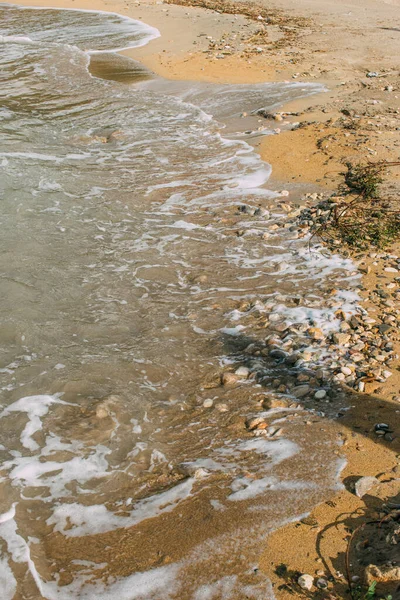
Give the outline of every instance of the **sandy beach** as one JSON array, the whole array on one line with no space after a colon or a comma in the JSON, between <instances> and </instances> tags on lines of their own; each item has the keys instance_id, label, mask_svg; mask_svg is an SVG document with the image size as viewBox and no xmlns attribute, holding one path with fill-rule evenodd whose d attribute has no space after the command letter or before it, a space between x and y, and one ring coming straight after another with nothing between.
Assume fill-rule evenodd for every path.
<instances>
[{"instance_id":1,"label":"sandy beach","mask_svg":"<svg viewBox=\"0 0 400 600\"><path fill-rule=\"evenodd\" d=\"M274 0L269 18L251 18L241 13L227 14L217 0L210 9L191 2L174 3L124 0L25 0L22 5L111 11L140 20L159 29L162 36L141 48L123 51L122 55L135 59L160 76L169 79L227 83L252 83L282 81L314 82L326 86L326 92L288 104L275 113L259 119L259 126L273 127L276 135L260 136L254 144L262 159L272 165L271 186L278 190L287 189L298 195L335 193L347 160L400 161L400 0ZM365 521L384 519L382 504L390 499L398 505L400 492L400 371L398 322L395 318L390 338L394 351L390 379L368 381L363 393L344 385L350 407L333 426L347 463L341 474L342 485L336 494L310 509L311 513L304 521L289 524L273 533L259 549L261 571L271 580L276 598L284 600L295 597L324 598L350 598L346 573L346 554L351 533ZM354 258L363 275L362 286L363 306L378 323L386 323L387 312L399 314L400 294L392 284L399 272L389 269L400 254L400 245L396 244L385 251L356 252ZM115 573L123 575L129 563L129 548L138 541L127 533L122 542L120 566L115 566ZM365 476L377 477L377 482L365 496L359 498L354 492L354 481ZM300 573L327 581L327 585L304 591L296 583ZM389 580L379 591L400 599L398 582ZM200 505L192 518L197 534L201 540L201 521L207 517ZM170 555L180 557L190 543L186 540L181 549L175 539L171 544ZM400 168L390 170L387 181L394 186L400 185ZM379 437L374 426L378 423L388 424L393 435ZM365 565L355 560L351 575L363 579ZM56 556L57 536L48 541L51 553ZM379 553L373 545L368 561L373 564ZM76 537L69 540L71 553L75 552ZM389 296L383 297L375 292L385 289Z\"/></svg>"}]
</instances>

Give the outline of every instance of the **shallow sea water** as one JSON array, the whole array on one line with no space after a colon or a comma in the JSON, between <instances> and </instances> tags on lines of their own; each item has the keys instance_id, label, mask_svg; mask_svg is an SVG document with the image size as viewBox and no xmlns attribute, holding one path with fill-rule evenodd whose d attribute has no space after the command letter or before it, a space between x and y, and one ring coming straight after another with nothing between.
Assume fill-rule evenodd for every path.
<instances>
[{"instance_id":1,"label":"shallow sea water","mask_svg":"<svg viewBox=\"0 0 400 600\"><path fill-rule=\"evenodd\" d=\"M267 188L271 167L261 161L239 126L239 113L278 107L287 101L320 91L317 85L292 83L232 86L162 81L137 64L112 54L113 50L149 43L159 33L147 25L110 13L44 9L25 9L6 4L0 5L1 126L0 381L1 388L0 579L4 599L195 599L273 598L269 582L257 569L257 559L269 531L303 513L335 487L341 463L335 432L315 415L313 427L303 427L307 418L301 408L276 408L266 414L270 423L284 424L284 435L275 441L251 435L243 421L257 411L261 399L275 393L252 376L233 388L219 385L220 373L243 363L243 349L263 333L252 311L242 311L243 303L254 303L254 312L279 314L293 323L304 322L334 329L336 307L352 310L357 300L351 261L313 251L286 228L266 239L261 236L270 223L284 220L283 197ZM242 205L264 209L258 217L239 211ZM333 282L338 290L335 308L326 299ZM270 368L262 359L253 365L254 373Z\"/></svg>"}]
</instances>

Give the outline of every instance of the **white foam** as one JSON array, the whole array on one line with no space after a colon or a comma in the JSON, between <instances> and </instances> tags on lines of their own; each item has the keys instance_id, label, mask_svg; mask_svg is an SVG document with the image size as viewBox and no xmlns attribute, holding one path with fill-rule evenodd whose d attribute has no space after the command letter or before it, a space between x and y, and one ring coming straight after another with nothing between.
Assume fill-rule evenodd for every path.
<instances>
[{"instance_id":1,"label":"white foam","mask_svg":"<svg viewBox=\"0 0 400 600\"><path fill-rule=\"evenodd\" d=\"M237 446L237 451L253 451L259 454L263 454L267 455L272 465L276 465L297 454L300 449L296 443L286 439L281 439L274 441L268 440L261 438L253 438L253 439L242 442Z\"/></svg>"},{"instance_id":2,"label":"white foam","mask_svg":"<svg viewBox=\"0 0 400 600\"><path fill-rule=\"evenodd\" d=\"M220 598L226 600L232 597L236 587L237 580L237 576L227 576L212 584L203 585L197 589L193 597L193 600L215 600L216 598Z\"/></svg>"},{"instance_id":3,"label":"white foam","mask_svg":"<svg viewBox=\"0 0 400 600\"><path fill-rule=\"evenodd\" d=\"M124 23L129 24L132 28L131 34L141 34L141 38L129 41L126 45L119 47L112 47L104 49L85 48L86 52L92 54L107 52L118 52L132 48L144 46L152 40L157 38L161 35L158 29L143 22L115 12L89 9L73 8L64 8L47 6L43 7L39 6L26 6L8 5L15 9L23 11L29 10L36 11L49 11L53 10L57 12L77 12L79 13L107 15L111 17L117 17L121 24ZM109 23L99 24L92 24L94 31L96 27L106 26L103 38L112 37L114 23L111 19ZM5 36L15 38L18 43L26 43L32 42L32 39L26 36L17 36ZM126 30L124 35L129 36L129 34ZM123 33L118 31L117 25L117 33ZM77 43L72 40L72 44Z\"/></svg>"},{"instance_id":4,"label":"white foam","mask_svg":"<svg viewBox=\"0 0 400 600\"><path fill-rule=\"evenodd\" d=\"M40 577L32 559L31 558L29 546L25 540L17 533L17 524L13 517L0 524L0 537L6 541L8 553L11 555L12 560L17 563L26 563L40 593L43 595L43 589L41 583ZM5 572L6 576L9 576L6 570ZM11 579L11 585L13 583Z\"/></svg>"},{"instance_id":5,"label":"white foam","mask_svg":"<svg viewBox=\"0 0 400 600\"><path fill-rule=\"evenodd\" d=\"M81 600L123 600L168 600L176 589L176 580L180 567L178 563L135 574L109 582L106 586L100 582L87 581L78 578L68 585L59 586L54 582L46 582L42 584L43 596L48 600L70 600L74 598Z\"/></svg>"},{"instance_id":6,"label":"white foam","mask_svg":"<svg viewBox=\"0 0 400 600\"><path fill-rule=\"evenodd\" d=\"M231 501L240 501L252 499L268 491L293 490L300 490L311 489L315 487L315 485L309 482L301 481L280 481L276 477L269 476L261 478L255 479L244 477L237 478L232 482L231 487L233 493L229 495L227 499Z\"/></svg>"},{"instance_id":7,"label":"white foam","mask_svg":"<svg viewBox=\"0 0 400 600\"><path fill-rule=\"evenodd\" d=\"M5 408L0 414L0 419L9 415L13 412L26 412L29 420L20 437L22 445L26 448L33 451L38 449L39 445L31 437L38 431L42 429L42 425L41 418L48 413L49 407L53 404L68 404L55 396L43 395L38 395L36 396L30 396L22 398Z\"/></svg>"},{"instance_id":8,"label":"white foam","mask_svg":"<svg viewBox=\"0 0 400 600\"><path fill-rule=\"evenodd\" d=\"M158 568L142 573L136 573L130 576L109 581L107 587L100 581L92 582L92 569L81 572L69 586L59 586L57 581L43 581L40 576L31 558L29 545L17 532L17 525L14 519L10 519L0 525L0 537L7 543L7 550L14 562L19 563L26 563L36 585L41 597L47 600L70 600L74 598L81 600L115 600L116 596L120 600L150 600L150 598L159 599L163 590L168 589L167 593L161 596L167 600L175 587L174 583L180 567L176 564ZM2 593L2 600L12 600L16 590L16 581L6 560L1 557L0 562L0 582ZM101 568L100 563L94 568Z\"/></svg>"},{"instance_id":9,"label":"white foam","mask_svg":"<svg viewBox=\"0 0 400 600\"><path fill-rule=\"evenodd\" d=\"M2 600L12 600L16 592L17 587L17 583L15 578L6 558L0 557L0 588L2 592Z\"/></svg>"},{"instance_id":10,"label":"white foam","mask_svg":"<svg viewBox=\"0 0 400 600\"><path fill-rule=\"evenodd\" d=\"M32 39L27 36L23 36L15 35L6 36L0 35L0 43L6 43L8 42L24 44L28 43L33 44L35 43Z\"/></svg>"},{"instance_id":11,"label":"white foam","mask_svg":"<svg viewBox=\"0 0 400 600\"><path fill-rule=\"evenodd\" d=\"M197 225L186 221L180 220L181 221L177 221L168 227L180 229L184 229L189 231L197 229L200 229L200 226Z\"/></svg>"},{"instance_id":12,"label":"white foam","mask_svg":"<svg viewBox=\"0 0 400 600\"><path fill-rule=\"evenodd\" d=\"M54 530L62 533L68 537L75 537L102 533L120 528L130 527L145 519L152 518L160 514L174 510L177 504L191 495L194 478L190 478L185 481L162 493L151 496L138 501L128 517L121 517L112 513L103 505L97 505L85 506L77 503L63 504L56 507L47 521L47 525L55 525Z\"/></svg>"}]
</instances>

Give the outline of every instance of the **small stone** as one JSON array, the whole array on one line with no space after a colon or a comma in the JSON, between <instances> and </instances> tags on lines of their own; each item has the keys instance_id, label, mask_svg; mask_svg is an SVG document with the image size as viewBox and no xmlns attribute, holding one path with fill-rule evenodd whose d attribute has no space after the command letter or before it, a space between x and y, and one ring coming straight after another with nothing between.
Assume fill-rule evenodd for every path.
<instances>
[{"instance_id":1,"label":"small stone","mask_svg":"<svg viewBox=\"0 0 400 600\"><path fill-rule=\"evenodd\" d=\"M100 419L102 419L106 418L111 415L110 414L108 410L102 406L98 406L96 409L96 417Z\"/></svg>"},{"instance_id":2,"label":"small stone","mask_svg":"<svg viewBox=\"0 0 400 600\"><path fill-rule=\"evenodd\" d=\"M346 376L344 376L346 375L340 372L335 375L335 380L340 381L340 382L345 381Z\"/></svg>"},{"instance_id":3,"label":"small stone","mask_svg":"<svg viewBox=\"0 0 400 600\"><path fill-rule=\"evenodd\" d=\"M315 340L320 340L325 339L325 336L323 332L320 328L314 327L312 327L308 329L307 332L310 337Z\"/></svg>"},{"instance_id":4,"label":"small stone","mask_svg":"<svg viewBox=\"0 0 400 600\"><path fill-rule=\"evenodd\" d=\"M379 484L379 480L372 476L367 476L359 478L355 484L355 493L360 499L373 487L378 484Z\"/></svg>"},{"instance_id":5,"label":"small stone","mask_svg":"<svg viewBox=\"0 0 400 600\"><path fill-rule=\"evenodd\" d=\"M196 470L194 474L195 479L199 480L209 476L211 474L207 470L203 468L200 468Z\"/></svg>"},{"instance_id":6,"label":"small stone","mask_svg":"<svg viewBox=\"0 0 400 600\"><path fill-rule=\"evenodd\" d=\"M319 400L325 398L327 394L328 393L324 390L319 390L315 393L314 397Z\"/></svg>"},{"instance_id":7,"label":"small stone","mask_svg":"<svg viewBox=\"0 0 400 600\"><path fill-rule=\"evenodd\" d=\"M211 408L213 405L213 400L211 399L206 399L205 401L204 399L203 406L205 408Z\"/></svg>"},{"instance_id":8,"label":"small stone","mask_svg":"<svg viewBox=\"0 0 400 600\"><path fill-rule=\"evenodd\" d=\"M374 426L375 431L381 430L385 431L389 431L390 428L388 424L384 423L379 423Z\"/></svg>"},{"instance_id":9,"label":"small stone","mask_svg":"<svg viewBox=\"0 0 400 600\"><path fill-rule=\"evenodd\" d=\"M307 574L304 574L299 577L297 582L299 586L303 589L307 590L311 590L313 586L314 580L314 579L311 575Z\"/></svg>"},{"instance_id":10,"label":"small stone","mask_svg":"<svg viewBox=\"0 0 400 600\"><path fill-rule=\"evenodd\" d=\"M345 367L341 367L341 373L345 375L346 376L348 376L352 374L352 370L348 367L344 366Z\"/></svg>"},{"instance_id":11,"label":"small stone","mask_svg":"<svg viewBox=\"0 0 400 600\"><path fill-rule=\"evenodd\" d=\"M246 378L248 377L250 373L249 369L243 366L241 366L235 371L235 375L242 378Z\"/></svg>"},{"instance_id":12,"label":"small stone","mask_svg":"<svg viewBox=\"0 0 400 600\"><path fill-rule=\"evenodd\" d=\"M277 359L283 359L287 357L287 353L282 350L274 348L270 350L269 354L272 358Z\"/></svg>"},{"instance_id":13,"label":"small stone","mask_svg":"<svg viewBox=\"0 0 400 600\"><path fill-rule=\"evenodd\" d=\"M286 401L282 399L272 397L268 397L263 400L262 405L265 410L269 410L275 408L286 408L288 405Z\"/></svg>"},{"instance_id":14,"label":"small stone","mask_svg":"<svg viewBox=\"0 0 400 600\"><path fill-rule=\"evenodd\" d=\"M283 429L282 428L270 427L267 432L269 437L279 437L282 435L283 431ZM258 426L257 430L259 428Z\"/></svg>"},{"instance_id":15,"label":"small stone","mask_svg":"<svg viewBox=\"0 0 400 600\"><path fill-rule=\"evenodd\" d=\"M227 373L223 373L221 377L221 383L224 385L231 385L237 383L238 377L234 373L226 372Z\"/></svg>"},{"instance_id":16,"label":"small stone","mask_svg":"<svg viewBox=\"0 0 400 600\"><path fill-rule=\"evenodd\" d=\"M385 267L384 271L387 272L394 273L398 273L398 269L397 269L393 267Z\"/></svg>"},{"instance_id":17,"label":"small stone","mask_svg":"<svg viewBox=\"0 0 400 600\"><path fill-rule=\"evenodd\" d=\"M265 421L263 417L254 417L256 418L252 418L246 421L246 428L250 431L252 431L262 424L266 422Z\"/></svg>"},{"instance_id":18,"label":"small stone","mask_svg":"<svg viewBox=\"0 0 400 600\"><path fill-rule=\"evenodd\" d=\"M323 578L319 578L316 583L316 586L320 589L326 589L328 586L328 582Z\"/></svg>"},{"instance_id":19,"label":"small stone","mask_svg":"<svg viewBox=\"0 0 400 600\"><path fill-rule=\"evenodd\" d=\"M261 217L268 218L270 217L270 213L268 210L261 207L259 208L257 208L254 213L254 216L259 216Z\"/></svg>"},{"instance_id":20,"label":"small stone","mask_svg":"<svg viewBox=\"0 0 400 600\"><path fill-rule=\"evenodd\" d=\"M379 333L384 334L391 330L392 328L392 326L388 324L379 324L378 327Z\"/></svg>"},{"instance_id":21,"label":"small stone","mask_svg":"<svg viewBox=\"0 0 400 600\"><path fill-rule=\"evenodd\" d=\"M293 389L292 391L293 395L297 398L301 398L305 396L309 393L310 389L310 386L308 385L301 385L303 386L298 386Z\"/></svg>"},{"instance_id":22,"label":"small stone","mask_svg":"<svg viewBox=\"0 0 400 600\"><path fill-rule=\"evenodd\" d=\"M350 335L345 333L334 333L332 337L334 343L338 344L339 345L343 345L349 342L350 340Z\"/></svg>"}]
</instances>

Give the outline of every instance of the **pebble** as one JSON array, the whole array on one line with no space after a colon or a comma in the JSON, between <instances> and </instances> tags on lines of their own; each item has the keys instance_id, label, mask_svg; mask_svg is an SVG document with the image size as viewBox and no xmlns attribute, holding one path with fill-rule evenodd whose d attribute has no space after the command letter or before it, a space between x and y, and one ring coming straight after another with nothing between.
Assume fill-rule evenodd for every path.
<instances>
[{"instance_id":1,"label":"pebble","mask_svg":"<svg viewBox=\"0 0 400 600\"><path fill-rule=\"evenodd\" d=\"M345 381L346 376L344 376L346 375L340 372L335 375L335 380L342 382Z\"/></svg>"},{"instance_id":2,"label":"pebble","mask_svg":"<svg viewBox=\"0 0 400 600\"><path fill-rule=\"evenodd\" d=\"M234 373L226 372L227 373L223 373L221 377L221 383L224 385L231 385L235 383L237 383L238 377Z\"/></svg>"},{"instance_id":3,"label":"pebble","mask_svg":"<svg viewBox=\"0 0 400 600\"><path fill-rule=\"evenodd\" d=\"M316 586L320 589L326 589L328 586L328 582L323 578L319 578L316 583Z\"/></svg>"},{"instance_id":4,"label":"pebble","mask_svg":"<svg viewBox=\"0 0 400 600\"><path fill-rule=\"evenodd\" d=\"M334 333L332 337L333 341L337 344L339 345L343 345L349 342L351 337L349 334L343 333Z\"/></svg>"},{"instance_id":5,"label":"pebble","mask_svg":"<svg viewBox=\"0 0 400 600\"><path fill-rule=\"evenodd\" d=\"M375 431L381 430L385 431L389 431L390 428L388 424L383 423L379 423L375 425Z\"/></svg>"},{"instance_id":6,"label":"pebble","mask_svg":"<svg viewBox=\"0 0 400 600\"><path fill-rule=\"evenodd\" d=\"M303 574L298 578L297 582L299 586L303 589L307 590L311 590L313 586L314 580L314 579L311 575L307 574Z\"/></svg>"},{"instance_id":7,"label":"pebble","mask_svg":"<svg viewBox=\"0 0 400 600\"><path fill-rule=\"evenodd\" d=\"M370 489L376 485L379 484L379 480L372 476L367 476L359 478L355 484L355 494L360 498L367 494Z\"/></svg>"},{"instance_id":8,"label":"pebble","mask_svg":"<svg viewBox=\"0 0 400 600\"><path fill-rule=\"evenodd\" d=\"M100 419L102 419L106 418L111 415L110 414L108 410L102 406L98 406L96 409L96 417Z\"/></svg>"},{"instance_id":9,"label":"pebble","mask_svg":"<svg viewBox=\"0 0 400 600\"><path fill-rule=\"evenodd\" d=\"M246 378L248 377L250 373L249 369L243 366L241 366L235 371L235 375L242 378Z\"/></svg>"},{"instance_id":10,"label":"pebble","mask_svg":"<svg viewBox=\"0 0 400 600\"><path fill-rule=\"evenodd\" d=\"M254 417L256 418L252 418L246 421L246 427L249 431L253 431L254 429L258 428L259 425L261 425L265 424L265 421L263 417Z\"/></svg>"},{"instance_id":11,"label":"pebble","mask_svg":"<svg viewBox=\"0 0 400 600\"><path fill-rule=\"evenodd\" d=\"M204 399L203 406L205 408L211 408L213 405L213 400L211 399L206 399L205 401Z\"/></svg>"},{"instance_id":12,"label":"pebble","mask_svg":"<svg viewBox=\"0 0 400 600\"><path fill-rule=\"evenodd\" d=\"M348 376L352 374L352 369L351 369L348 367L341 367L341 373L345 375L346 376Z\"/></svg>"},{"instance_id":13,"label":"pebble","mask_svg":"<svg viewBox=\"0 0 400 600\"><path fill-rule=\"evenodd\" d=\"M314 327L312 327L308 329L307 332L312 339L319 340L325 339L325 336L323 332L320 328Z\"/></svg>"},{"instance_id":14,"label":"pebble","mask_svg":"<svg viewBox=\"0 0 400 600\"><path fill-rule=\"evenodd\" d=\"M319 390L315 393L314 397L319 400L325 398L327 394L328 393L324 390Z\"/></svg>"},{"instance_id":15,"label":"pebble","mask_svg":"<svg viewBox=\"0 0 400 600\"><path fill-rule=\"evenodd\" d=\"M203 468L200 468L196 470L194 474L194 478L198 480L209 476L210 474L210 472Z\"/></svg>"},{"instance_id":16,"label":"pebble","mask_svg":"<svg viewBox=\"0 0 400 600\"><path fill-rule=\"evenodd\" d=\"M297 398L301 398L307 395L310 391L310 386L308 385L303 385L293 388L292 392L295 397Z\"/></svg>"}]
</instances>

